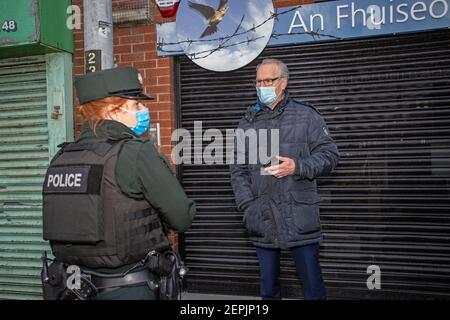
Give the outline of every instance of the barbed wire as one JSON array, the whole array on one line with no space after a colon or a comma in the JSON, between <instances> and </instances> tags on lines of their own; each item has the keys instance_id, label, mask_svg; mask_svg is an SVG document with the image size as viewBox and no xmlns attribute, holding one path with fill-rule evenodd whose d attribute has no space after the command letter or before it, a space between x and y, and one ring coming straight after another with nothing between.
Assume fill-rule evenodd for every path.
<instances>
[{"instance_id":1,"label":"barbed wire","mask_svg":"<svg viewBox=\"0 0 450 320\"><path fill-rule=\"evenodd\" d=\"M190 46L195 43L200 43L219 42L218 45L211 49L190 53L186 53L190 58L192 60L203 59L221 50L247 43L247 45L260 39L264 38L264 36L254 37L251 38L247 37L247 40L243 40L235 43L226 45L230 40L254 32L272 20L278 21L278 17L300 9L303 7L301 6L296 6L279 13L277 8L269 17L257 25L254 25L249 29L239 32L242 27L245 15L243 15L235 31L231 35L224 37L219 37L211 39L189 39L176 42L164 42L164 38L158 39L157 46L157 51L165 53L180 53L180 50L172 50L163 48L166 46L180 46L187 43ZM272 33L271 38L277 39L282 36L301 35L310 35L315 41L316 38L325 37L336 39L341 39L338 37L321 33L316 31L289 33Z\"/></svg>"}]
</instances>

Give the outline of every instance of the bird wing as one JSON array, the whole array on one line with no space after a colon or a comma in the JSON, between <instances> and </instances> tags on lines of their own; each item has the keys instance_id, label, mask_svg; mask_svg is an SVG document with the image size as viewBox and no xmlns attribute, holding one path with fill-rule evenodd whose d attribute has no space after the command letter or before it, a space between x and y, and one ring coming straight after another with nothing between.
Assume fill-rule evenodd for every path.
<instances>
[{"instance_id":1,"label":"bird wing","mask_svg":"<svg viewBox=\"0 0 450 320\"><path fill-rule=\"evenodd\" d=\"M201 38L203 38L212 34L216 33L218 31L217 24L213 24L213 25L208 26L200 37Z\"/></svg>"},{"instance_id":2,"label":"bird wing","mask_svg":"<svg viewBox=\"0 0 450 320\"><path fill-rule=\"evenodd\" d=\"M220 0L219 8L218 11L222 10L222 9L228 2L228 0Z\"/></svg>"},{"instance_id":3,"label":"bird wing","mask_svg":"<svg viewBox=\"0 0 450 320\"><path fill-rule=\"evenodd\" d=\"M208 21L214 16L215 12L214 8L211 7L206 5L195 3L194 3L190 1L188 3L189 7L193 9L202 15Z\"/></svg>"}]
</instances>

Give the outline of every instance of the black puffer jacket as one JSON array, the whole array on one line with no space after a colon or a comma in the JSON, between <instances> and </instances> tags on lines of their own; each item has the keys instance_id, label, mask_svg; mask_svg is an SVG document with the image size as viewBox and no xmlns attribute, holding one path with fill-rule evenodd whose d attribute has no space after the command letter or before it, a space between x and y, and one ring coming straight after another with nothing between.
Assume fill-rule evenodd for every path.
<instances>
[{"instance_id":1,"label":"black puffer jacket","mask_svg":"<svg viewBox=\"0 0 450 320\"><path fill-rule=\"evenodd\" d=\"M243 130L254 129L267 129L269 138L271 129L279 129L279 155L296 160L296 175L280 179L267 175L261 175L261 163L255 164L237 164L238 157L244 157L248 160L250 155L248 141L244 152L237 150L237 140L241 138L236 134L235 145L234 164L230 165L231 181L237 205L240 210L244 210L244 222L250 238L256 246L270 248L287 248L320 242L322 237L319 215L319 206L320 198L318 194L315 178L320 175L330 173L338 164L339 154L335 143L329 134L325 121L319 112L312 106L290 98L287 92L284 98L273 110L256 104L249 107L244 117L240 122L238 128Z\"/></svg>"}]
</instances>

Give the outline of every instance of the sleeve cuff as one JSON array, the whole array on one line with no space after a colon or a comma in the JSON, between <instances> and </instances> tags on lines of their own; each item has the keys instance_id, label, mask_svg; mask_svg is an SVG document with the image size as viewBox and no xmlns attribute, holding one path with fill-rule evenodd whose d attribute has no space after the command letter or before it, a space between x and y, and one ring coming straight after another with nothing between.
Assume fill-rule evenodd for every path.
<instances>
[{"instance_id":1,"label":"sleeve cuff","mask_svg":"<svg viewBox=\"0 0 450 320\"><path fill-rule=\"evenodd\" d=\"M297 179L302 179L301 174L301 165L299 160L298 159L294 159L295 166L294 177Z\"/></svg>"},{"instance_id":2,"label":"sleeve cuff","mask_svg":"<svg viewBox=\"0 0 450 320\"><path fill-rule=\"evenodd\" d=\"M240 211L244 211L251 205L254 200L254 199L250 200L249 200L245 202L238 206L238 208Z\"/></svg>"}]
</instances>

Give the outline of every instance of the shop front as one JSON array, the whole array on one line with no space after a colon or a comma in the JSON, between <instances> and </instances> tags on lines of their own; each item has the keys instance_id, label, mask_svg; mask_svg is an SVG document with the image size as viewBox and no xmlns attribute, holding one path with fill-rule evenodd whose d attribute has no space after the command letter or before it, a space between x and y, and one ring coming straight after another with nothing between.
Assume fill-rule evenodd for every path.
<instances>
[{"instance_id":1,"label":"shop front","mask_svg":"<svg viewBox=\"0 0 450 320\"><path fill-rule=\"evenodd\" d=\"M341 156L340 164L333 173L317 180L321 197L321 219L324 235L320 257L329 298L336 299L359 298L450 298L450 29L449 5L447 1L432 1L422 2L405 0L401 2L373 1L373 6L358 7L362 1L333 1L302 6L299 10L283 8L290 13L278 16L270 44L257 59L245 67L231 72L214 72L201 68L186 56L176 56L177 104L178 126L188 130L194 135L194 122L202 120L202 130L218 129L225 132L236 127L247 106L255 102L256 96L253 83L256 65L265 58L277 58L286 62L290 70L289 94L314 104L325 117L331 134L338 144ZM255 251L248 239L242 223L242 213L236 210L227 164L194 164L179 165L178 174L187 192L197 203L198 213L192 228L182 237L180 245L190 270L186 288L191 292L258 295L259 285L259 271ZM301 289L290 254L282 254L282 286L286 297L301 298ZM369 282L375 269L381 276L380 287L371 286ZM203 138L203 149L212 142Z\"/></svg>"}]
</instances>

